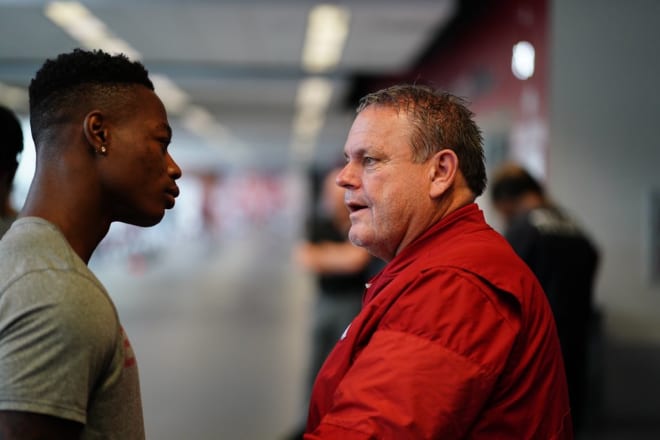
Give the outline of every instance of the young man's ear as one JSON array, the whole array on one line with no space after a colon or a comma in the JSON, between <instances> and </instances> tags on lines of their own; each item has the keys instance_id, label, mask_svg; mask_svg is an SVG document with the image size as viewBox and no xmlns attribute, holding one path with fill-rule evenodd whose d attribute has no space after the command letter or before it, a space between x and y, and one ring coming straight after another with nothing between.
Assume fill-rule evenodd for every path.
<instances>
[{"instance_id":1,"label":"young man's ear","mask_svg":"<svg viewBox=\"0 0 660 440\"><path fill-rule=\"evenodd\" d=\"M429 194L432 198L439 198L448 191L454 184L458 169L458 159L455 152L448 149L444 149L435 154L431 159L429 172L431 183Z\"/></svg>"},{"instance_id":2,"label":"young man's ear","mask_svg":"<svg viewBox=\"0 0 660 440\"><path fill-rule=\"evenodd\" d=\"M99 154L107 154L107 131L102 113L98 110L93 110L86 115L83 122L83 132L86 139L92 150Z\"/></svg>"}]
</instances>

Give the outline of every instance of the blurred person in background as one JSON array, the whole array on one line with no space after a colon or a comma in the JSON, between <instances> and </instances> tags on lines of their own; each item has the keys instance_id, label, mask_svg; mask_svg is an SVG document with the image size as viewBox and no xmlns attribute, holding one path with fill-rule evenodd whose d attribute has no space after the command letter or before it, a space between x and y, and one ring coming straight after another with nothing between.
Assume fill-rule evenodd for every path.
<instances>
[{"instance_id":1,"label":"blurred person in background","mask_svg":"<svg viewBox=\"0 0 660 440\"><path fill-rule=\"evenodd\" d=\"M45 62L30 83L30 122L36 150L36 171L24 206L16 220L0 242L0 439L141 439L145 438L137 365L129 341L120 324L114 304L103 286L86 265L113 222L118 221L141 226L154 226L174 204L179 191L175 181L182 173L167 150L172 136L164 105L157 96L144 66L123 56L76 49Z\"/></svg>"},{"instance_id":2,"label":"blurred person in background","mask_svg":"<svg viewBox=\"0 0 660 440\"><path fill-rule=\"evenodd\" d=\"M505 236L516 252L528 265L538 278L547 296L554 314L565 364L574 425L577 430L583 424L588 378L588 360L590 333L592 326L594 285L599 258L597 249L578 224L547 197L544 188L528 171L516 164L505 164L495 172L491 190L491 197L495 208L503 217L506 225Z\"/></svg>"},{"instance_id":3,"label":"blurred person in background","mask_svg":"<svg viewBox=\"0 0 660 440\"><path fill-rule=\"evenodd\" d=\"M539 282L502 236L489 227L474 200L485 189L486 179L481 133L461 99L423 86L394 86L368 95L362 99L344 148L347 161L336 182L346 190L345 202L350 211L350 241L389 263L368 285L361 311L341 337L319 372L313 389L305 439L340 439L573 438L565 374L552 313Z\"/></svg>"},{"instance_id":4,"label":"blurred person in background","mask_svg":"<svg viewBox=\"0 0 660 440\"><path fill-rule=\"evenodd\" d=\"M16 219L17 213L13 208L10 200L14 178L18 166L18 162L20 155L23 150L23 135L21 126L19 121L13 112L4 106L0 106L0 238L8 230L12 222Z\"/></svg>"},{"instance_id":5,"label":"blurred person in background","mask_svg":"<svg viewBox=\"0 0 660 440\"><path fill-rule=\"evenodd\" d=\"M321 191L321 215L313 215L309 222L306 241L298 246L295 253L295 259L298 264L315 275L318 287L318 291L312 319L313 327L310 362L308 367L309 381L305 397L307 403L317 374L328 355L350 322L360 311L366 282L383 267L383 261L373 257L364 249L353 245L348 239L348 232L350 228L349 212L344 203L344 189L336 185L336 179L342 168L337 168L329 171L323 179ZM301 422L299 429L285 438L292 440L303 438L305 423Z\"/></svg>"}]
</instances>

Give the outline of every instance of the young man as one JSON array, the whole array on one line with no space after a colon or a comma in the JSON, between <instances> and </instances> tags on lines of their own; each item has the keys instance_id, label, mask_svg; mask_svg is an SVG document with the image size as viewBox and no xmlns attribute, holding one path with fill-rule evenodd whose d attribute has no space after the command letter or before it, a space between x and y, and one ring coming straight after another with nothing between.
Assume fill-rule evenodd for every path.
<instances>
[{"instance_id":1,"label":"young man","mask_svg":"<svg viewBox=\"0 0 660 440\"><path fill-rule=\"evenodd\" d=\"M50 438L55 439L84 438L143 439L144 431L136 361L108 293L86 266L96 246L106 234L112 222L119 221L142 226L154 226L174 204L179 191L175 181L182 173L168 152L171 131L163 104L156 95L145 67L122 56L76 50L45 62L30 84L30 120L37 158L35 175L23 210L0 243L0 439Z\"/></svg>"},{"instance_id":2,"label":"young man","mask_svg":"<svg viewBox=\"0 0 660 440\"><path fill-rule=\"evenodd\" d=\"M14 177L18 167L18 159L23 149L23 135L20 123L12 111L5 107L0 106L0 239L18 215L11 205L10 199Z\"/></svg>"},{"instance_id":3,"label":"young man","mask_svg":"<svg viewBox=\"0 0 660 440\"><path fill-rule=\"evenodd\" d=\"M458 98L417 86L395 86L364 97L344 148L347 162L336 183L343 187L352 225L349 234L351 241L389 263L368 285L361 313L351 323L322 368L315 383L305 439L351 439L572 438L571 417L560 349L550 308L537 280L503 238L488 226L474 201L483 191L486 181L481 135L469 111Z\"/></svg>"}]
</instances>

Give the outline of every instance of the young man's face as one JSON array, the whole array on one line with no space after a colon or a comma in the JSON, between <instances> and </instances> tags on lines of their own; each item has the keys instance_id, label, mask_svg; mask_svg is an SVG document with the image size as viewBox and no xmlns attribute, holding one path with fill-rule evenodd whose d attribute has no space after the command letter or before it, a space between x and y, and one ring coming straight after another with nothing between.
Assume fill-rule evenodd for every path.
<instances>
[{"instance_id":1,"label":"young man's face","mask_svg":"<svg viewBox=\"0 0 660 440\"><path fill-rule=\"evenodd\" d=\"M181 175L181 171L170 155L168 148L172 135L164 106L155 93L145 87L136 86L135 98L132 102L133 108L127 110L125 115L117 119L108 133L106 165L102 168L105 201L111 210L111 219L141 226L151 226L159 222L164 215L164 211L173 207L179 190L175 182Z\"/></svg>"}]
</instances>

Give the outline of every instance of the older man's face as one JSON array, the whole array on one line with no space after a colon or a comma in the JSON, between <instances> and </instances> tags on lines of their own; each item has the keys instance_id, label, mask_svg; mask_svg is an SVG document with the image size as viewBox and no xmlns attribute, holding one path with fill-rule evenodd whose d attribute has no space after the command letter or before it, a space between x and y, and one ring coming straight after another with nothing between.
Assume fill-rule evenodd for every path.
<instances>
[{"instance_id":1,"label":"older man's face","mask_svg":"<svg viewBox=\"0 0 660 440\"><path fill-rule=\"evenodd\" d=\"M426 229L433 209L432 199L429 195L430 177L428 163L413 163L410 141L411 128L407 115L388 107L372 105L361 112L355 120L348 135L344 150L347 163L337 178L337 184L345 189L345 201L350 213L351 227L348 238L355 244L365 248L374 255L388 261Z\"/></svg>"}]
</instances>

